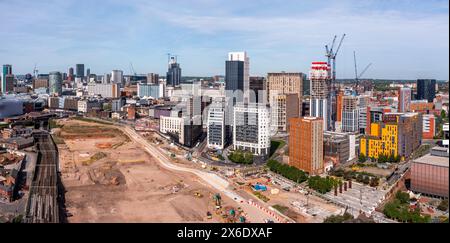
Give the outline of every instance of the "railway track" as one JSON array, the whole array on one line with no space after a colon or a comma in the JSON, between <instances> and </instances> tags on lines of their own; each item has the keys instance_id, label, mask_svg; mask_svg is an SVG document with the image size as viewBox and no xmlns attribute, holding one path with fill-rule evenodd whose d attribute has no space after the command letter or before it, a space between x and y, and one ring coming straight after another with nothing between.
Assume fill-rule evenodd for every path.
<instances>
[{"instance_id":1,"label":"railway track","mask_svg":"<svg viewBox=\"0 0 450 243\"><path fill-rule=\"evenodd\" d=\"M35 134L35 138L37 146L39 152L38 159L34 173L33 180L30 189L26 210L25 223L59 223L60 221L58 197L58 154L55 146L49 134L45 132L41 133Z\"/></svg>"}]
</instances>

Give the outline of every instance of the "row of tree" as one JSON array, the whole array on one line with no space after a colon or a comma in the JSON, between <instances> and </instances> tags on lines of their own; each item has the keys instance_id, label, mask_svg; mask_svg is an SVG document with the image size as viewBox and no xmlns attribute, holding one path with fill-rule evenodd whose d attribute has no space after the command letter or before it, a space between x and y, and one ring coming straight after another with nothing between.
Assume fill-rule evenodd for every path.
<instances>
[{"instance_id":1,"label":"row of tree","mask_svg":"<svg viewBox=\"0 0 450 243\"><path fill-rule=\"evenodd\" d=\"M308 179L308 186L312 189L322 194L329 192L335 187L339 186L343 182L340 180L335 179L331 177L329 177L323 178L319 176L313 176Z\"/></svg>"},{"instance_id":2,"label":"row of tree","mask_svg":"<svg viewBox=\"0 0 450 243\"><path fill-rule=\"evenodd\" d=\"M380 181L379 177L376 176L370 173L366 172L347 171L342 169L336 169L338 170L331 171L331 175L344 178L344 180L355 180L360 183L362 183L366 185L370 185L372 187L376 187L379 185Z\"/></svg>"},{"instance_id":3,"label":"row of tree","mask_svg":"<svg viewBox=\"0 0 450 243\"><path fill-rule=\"evenodd\" d=\"M380 163L388 163L386 162L393 163L398 163L401 161L401 157L397 155L391 154L388 156L389 155L380 154L377 159L373 157L370 157L371 162L372 161ZM364 154L360 154L358 160L361 164L362 163L366 162L369 158L368 156L367 158Z\"/></svg>"},{"instance_id":4,"label":"row of tree","mask_svg":"<svg viewBox=\"0 0 450 243\"><path fill-rule=\"evenodd\" d=\"M298 183L302 183L308 179L308 174L305 172L296 168L297 167L290 166L286 164L283 164L275 160L269 160L267 164L267 166L271 171L281 175L286 178L290 180L294 181Z\"/></svg>"}]
</instances>

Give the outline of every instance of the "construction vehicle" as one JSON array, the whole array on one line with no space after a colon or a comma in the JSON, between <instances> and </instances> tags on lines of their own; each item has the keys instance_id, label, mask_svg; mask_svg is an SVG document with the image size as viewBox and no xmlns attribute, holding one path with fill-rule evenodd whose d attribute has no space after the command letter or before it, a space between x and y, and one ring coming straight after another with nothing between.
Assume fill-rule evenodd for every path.
<instances>
[{"instance_id":1,"label":"construction vehicle","mask_svg":"<svg viewBox=\"0 0 450 243\"><path fill-rule=\"evenodd\" d=\"M194 196L199 197L197 198L201 198L204 196L199 192L194 192Z\"/></svg>"},{"instance_id":2,"label":"construction vehicle","mask_svg":"<svg viewBox=\"0 0 450 243\"><path fill-rule=\"evenodd\" d=\"M221 199L222 201L221 196L218 192L217 194L215 194L213 198L215 202L216 206L216 209L220 209L222 207L221 204Z\"/></svg>"}]
</instances>

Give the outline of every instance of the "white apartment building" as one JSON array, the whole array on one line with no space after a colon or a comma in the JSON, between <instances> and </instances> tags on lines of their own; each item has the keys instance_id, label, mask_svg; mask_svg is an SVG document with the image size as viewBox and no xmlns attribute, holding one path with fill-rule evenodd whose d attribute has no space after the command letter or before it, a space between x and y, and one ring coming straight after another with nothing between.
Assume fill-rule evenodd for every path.
<instances>
[{"instance_id":1,"label":"white apartment building","mask_svg":"<svg viewBox=\"0 0 450 243\"><path fill-rule=\"evenodd\" d=\"M182 133L183 135L184 123L184 118L177 117L173 117L161 116L160 119L160 132L166 134L168 133L177 134L181 137Z\"/></svg>"},{"instance_id":2,"label":"white apartment building","mask_svg":"<svg viewBox=\"0 0 450 243\"><path fill-rule=\"evenodd\" d=\"M225 115L224 98L217 100L209 107L207 125L207 144L208 148L222 150L224 149L226 141L225 126Z\"/></svg>"},{"instance_id":3,"label":"white apartment building","mask_svg":"<svg viewBox=\"0 0 450 243\"><path fill-rule=\"evenodd\" d=\"M270 153L270 121L269 108L265 105L253 103L249 104L237 103L234 108L233 137L234 150L243 150L251 152L258 156L268 156Z\"/></svg>"}]
</instances>

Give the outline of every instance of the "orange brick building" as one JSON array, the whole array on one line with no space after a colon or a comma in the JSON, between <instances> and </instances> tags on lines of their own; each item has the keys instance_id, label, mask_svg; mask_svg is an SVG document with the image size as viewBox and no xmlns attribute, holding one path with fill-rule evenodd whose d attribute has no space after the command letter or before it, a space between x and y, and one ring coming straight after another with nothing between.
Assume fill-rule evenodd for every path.
<instances>
[{"instance_id":1,"label":"orange brick building","mask_svg":"<svg viewBox=\"0 0 450 243\"><path fill-rule=\"evenodd\" d=\"M305 117L301 118L291 118L290 121L289 155L289 165L293 166L310 174L311 175L317 175L324 172L323 136L323 121L321 118L309 117Z\"/></svg>"}]
</instances>

